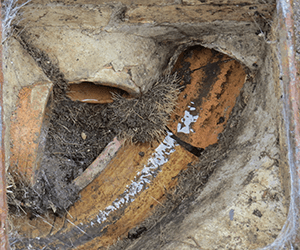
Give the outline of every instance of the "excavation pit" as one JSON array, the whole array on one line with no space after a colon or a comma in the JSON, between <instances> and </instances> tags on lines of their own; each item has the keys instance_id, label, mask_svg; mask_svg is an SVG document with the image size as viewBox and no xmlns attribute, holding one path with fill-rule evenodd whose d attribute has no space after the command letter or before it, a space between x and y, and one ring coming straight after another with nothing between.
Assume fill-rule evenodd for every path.
<instances>
[{"instance_id":1,"label":"excavation pit","mask_svg":"<svg viewBox=\"0 0 300 250\"><path fill-rule=\"evenodd\" d=\"M17 93L27 86L37 82L37 76L53 85L53 99L48 134L43 153L44 164L38 168L45 185L48 179L51 188L39 190L48 197L34 210L32 204L24 202L14 204L15 210L10 217L12 228L10 238L16 250L31 247L38 249L100 249L108 247L112 249L187 249L194 247L221 249L228 248L254 249L271 244L279 234L287 217L290 190L289 175L285 151L285 134L282 128L282 90L279 82L278 53L271 43L265 42L272 36L271 27L274 2L226 6L223 1L218 5L205 5L190 0L186 5L133 5L124 2L127 7L97 4L84 8L67 3L60 6L59 12L55 7L33 2L23 13L29 23L19 22L21 35L9 39L6 52L15 63L22 58L32 69L33 75L28 74ZM140 97L126 99L118 96L117 102L102 104L83 103L66 98L67 84L81 81L117 83L121 81ZM114 137L129 138L98 176L80 192L70 186L75 178L79 178ZM145 107L149 112L166 103L153 92L156 83L163 79L169 82L174 64L181 83L173 79L174 87L165 92L175 102L166 108L155 110L159 113L165 112L158 121L155 115L149 119L151 131L157 131L165 121L165 127L158 132L145 133L146 125L138 127L136 121L142 122L146 119L141 114ZM8 92L6 103L9 115L11 105L17 107L13 92ZM19 71L11 67L11 63L4 62L8 67L6 75L12 77L11 70L20 74L24 71L21 63ZM131 118L124 123L127 113L144 97L141 108L130 113ZM72 7L72 19L57 18L57 14L64 17ZM93 16L99 18L99 7L103 18L92 25ZM186 13L180 23L175 22L183 9ZM45 25L50 20L57 22L52 27ZM7 115L8 128L14 121ZM263 35L271 34L269 38L258 33L258 25ZM139 13L147 8L143 19ZM101 29L90 29L102 23ZM43 13L35 14L32 7ZM14 57L14 51L19 51L18 57ZM165 85L158 93L167 89ZM15 146L8 141L9 148Z\"/></svg>"}]
</instances>

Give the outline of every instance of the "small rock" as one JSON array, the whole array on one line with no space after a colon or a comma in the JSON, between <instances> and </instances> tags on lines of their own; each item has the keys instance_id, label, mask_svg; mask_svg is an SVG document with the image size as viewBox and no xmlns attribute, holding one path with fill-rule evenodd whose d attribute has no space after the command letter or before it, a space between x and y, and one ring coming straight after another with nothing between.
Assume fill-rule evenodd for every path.
<instances>
[{"instance_id":1,"label":"small rock","mask_svg":"<svg viewBox=\"0 0 300 250\"><path fill-rule=\"evenodd\" d=\"M83 131L81 134L82 139L85 140L87 137L85 133Z\"/></svg>"}]
</instances>

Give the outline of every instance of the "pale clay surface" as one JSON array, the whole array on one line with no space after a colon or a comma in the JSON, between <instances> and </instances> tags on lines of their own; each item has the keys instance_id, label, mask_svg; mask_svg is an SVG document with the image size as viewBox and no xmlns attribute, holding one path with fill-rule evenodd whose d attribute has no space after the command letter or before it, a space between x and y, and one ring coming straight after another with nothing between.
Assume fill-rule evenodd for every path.
<instances>
[{"instance_id":1,"label":"pale clay surface","mask_svg":"<svg viewBox=\"0 0 300 250\"><path fill-rule=\"evenodd\" d=\"M40 5L29 5L24 8L24 18L19 25L27 24L26 30L32 33L32 44L48 53L52 61L57 63L69 82L90 81L118 86L133 93L148 91L150 83L173 65L166 66L174 51L175 46L158 44L166 35L170 40L179 38L178 44L188 41L188 37L181 37L182 29L191 37L201 37L198 42L195 38L193 44L201 44L210 48L214 48L239 60L253 70L253 62L259 66L263 65L262 53L266 45L263 38L253 34L258 27L250 21L249 32L243 32L246 22L215 22L213 27L209 23L161 24L142 23L136 24L122 22L113 16L116 10L109 5L97 6L92 4L70 8L49 3L47 7ZM286 219L288 202L283 192L277 160L280 156L279 147L276 143L278 135L278 115L281 105L275 93L276 84L269 71L273 66L271 60L267 59L257 80L256 94L252 95L246 86L245 93L249 93L249 103L241 116L249 122L242 128L236 144L241 146L230 152L228 158L222 162L222 167L215 172L205 188L194 204L194 209L181 224L165 233L175 240L162 249L193 249L187 243L195 245L188 237L192 236L198 242L202 249L253 249L264 246L274 241ZM4 91L5 121L8 128L10 123L9 118L15 106L19 89L37 82L51 83L34 61L13 37L5 44L4 58L5 80ZM243 185L251 172L253 176L248 185ZM262 216L253 215L254 210L259 210ZM8 133L6 135L6 150L9 145ZM217 189L220 194L214 199ZM73 22L66 22L66 18L70 18ZM10 153L6 151L7 159Z\"/></svg>"}]
</instances>

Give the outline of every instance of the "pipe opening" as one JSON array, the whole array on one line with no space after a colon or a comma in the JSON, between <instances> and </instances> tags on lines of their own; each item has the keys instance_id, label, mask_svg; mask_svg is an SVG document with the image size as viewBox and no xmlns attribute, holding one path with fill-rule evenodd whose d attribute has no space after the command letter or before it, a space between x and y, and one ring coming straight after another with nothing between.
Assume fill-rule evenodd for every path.
<instances>
[{"instance_id":1,"label":"pipe opening","mask_svg":"<svg viewBox=\"0 0 300 250\"><path fill-rule=\"evenodd\" d=\"M121 89L113 87L95 84L91 82L81 82L83 83L75 84L73 83L69 84L67 93L66 93L69 98L73 101L77 101L85 103L92 103L99 104L112 103L113 101L113 95L116 94L120 95L124 97L129 97L130 95L125 91Z\"/></svg>"}]
</instances>

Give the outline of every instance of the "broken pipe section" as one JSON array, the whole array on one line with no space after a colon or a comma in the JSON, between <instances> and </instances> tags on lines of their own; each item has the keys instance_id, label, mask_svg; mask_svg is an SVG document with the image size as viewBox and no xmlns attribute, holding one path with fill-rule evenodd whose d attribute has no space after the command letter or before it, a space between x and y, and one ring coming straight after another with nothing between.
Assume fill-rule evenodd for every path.
<instances>
[{"instance_id":1,"label":"broken pipe section","mask_svg":"<svg viewBox=\"0 0 300 250\"><path fill-rule=\"evenodd\" d=\"M210 49L199 47L191 51L188 50L182 53L177 62L175 68L180 76L181 74L183 78L182 84L184 87L178 98L178 104L171 117L169 127L173 134L183 141L197 148L205 148L210 145L217 143L219 134L223 132L237 98L244 83L246 75L242 65L240 63L226 55ZM187 64L190 67L186 68Z\"/></svg>"}]
</instances>

